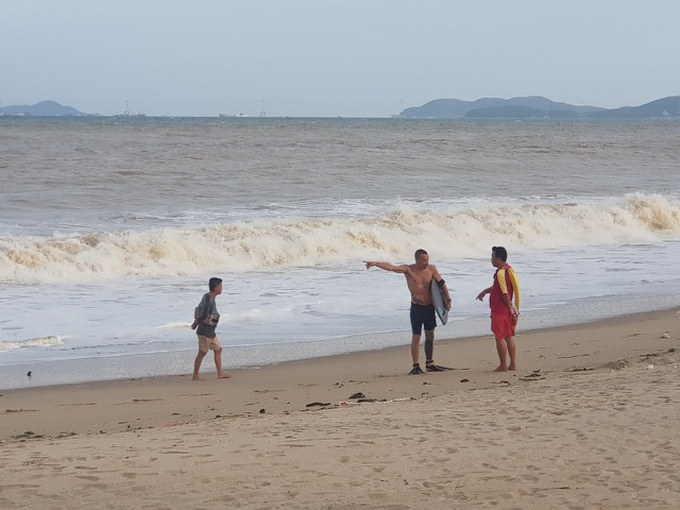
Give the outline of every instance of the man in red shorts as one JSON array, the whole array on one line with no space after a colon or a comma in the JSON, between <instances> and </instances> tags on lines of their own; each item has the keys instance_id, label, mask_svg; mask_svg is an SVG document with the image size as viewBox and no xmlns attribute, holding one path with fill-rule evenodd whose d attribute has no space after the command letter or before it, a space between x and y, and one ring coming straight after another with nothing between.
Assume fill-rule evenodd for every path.
<instances>
[{"instance_id":1,"label":"man in red shorts","mask_svg":"<svg viewBox=\"0 0 680 510\"><path fill-rule=\"evenodd\" d=\"M495 336L497 352L501 363L494 371L499 372L516 371L516 348L514 338L516 325L518 321L521 298L520 286L515 271L507 262L507 250L503 247L492 247L491 264L497 268L492 286L484 290L477 296L477 300L483 301L485 295L490 293L491 323L491 329ZM508 354L510 359L508 365L507 360Z\"/></svg>"}]
</instances>

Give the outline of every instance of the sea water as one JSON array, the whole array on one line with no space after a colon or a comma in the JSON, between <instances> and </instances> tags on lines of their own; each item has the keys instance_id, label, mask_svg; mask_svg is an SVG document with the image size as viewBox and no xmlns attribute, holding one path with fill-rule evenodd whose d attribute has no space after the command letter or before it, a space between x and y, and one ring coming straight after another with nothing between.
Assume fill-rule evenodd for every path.
<instances>
[{"instance_id":1,"label":"sea water","mask_svg":"<svg viewBox=\"0 0 680 510\"><path fill-rule=\"evenodd\" d=\"M403 275L365 268L362 259L412 263L414 250L424 247L450 287L455 302L449 324L436 328L439 339L489 334L488 305L474 298L492 283L491 246L505 245L522 284L523 301L520 331L680 306L680 276L675 267L680 242L680 123L673 121L462 121L375 119L5 118L0 118L0 388L190 372L197 345L189 326L210 276L224 278L224 291L217 301L221 317L217 332L225 348L224 363L227 370L410 343L409 296ZM202 369L214 369L210 356Z\"/></svg>"}]
</instances>

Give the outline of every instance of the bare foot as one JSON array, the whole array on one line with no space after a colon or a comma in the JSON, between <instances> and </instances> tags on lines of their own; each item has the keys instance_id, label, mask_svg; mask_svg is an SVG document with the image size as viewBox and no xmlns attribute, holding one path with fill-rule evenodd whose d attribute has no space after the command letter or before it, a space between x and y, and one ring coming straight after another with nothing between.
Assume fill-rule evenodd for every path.
<instances>
[{"instance_id":1,"label":"bare foot","mask_svg":"<svg viewBox=\"0 0 680 510\"><path fill-rule=\"evenodd\" d=\"M507 367L499 366L492 372L508 372L508 368Z\"/></svg>"},{"instance_id":2,"label":"bare foot","mask_svg":"<svg viewBox=\"0 0 680 510\"><path fill-rule=\"evenodd\" d=\"M192 381L199 381L204 380L198 376L193 376L192 379Z\"/></svg>"},{"instance_id":3,"label":"bare foot","mask_svg":"<svg viewBox=\"0 0 680 510\"><path fill-rule=\"evenodd\" d=\"M218 379L227 379L233 377L229 374L220 374L222 375L218 375Z\"/></svg>"},{"instance_id":4,"label":"bare foot","mask_svg":"<svg viewBox=\"0 0 680 510\"><path fill-rule=\"evenodd\" d=\"M515 371L517 370L515 365L510 365L508 368L509 371Z\"/></svg>"}]
</instances>

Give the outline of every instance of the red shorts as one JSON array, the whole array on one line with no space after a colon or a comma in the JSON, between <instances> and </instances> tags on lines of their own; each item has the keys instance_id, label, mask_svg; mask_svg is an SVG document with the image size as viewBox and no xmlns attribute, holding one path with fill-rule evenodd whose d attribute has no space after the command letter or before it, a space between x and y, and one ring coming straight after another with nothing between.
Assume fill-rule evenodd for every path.
<instances>
[{"instance_id":1,"label":"red shorts","mask_svg":"<svg viewBox=\"0 0 680 510\"><path fill-rule=\"evenodd\" d=\"M513 319L509 311L506 313L491 313L491 329L497 339L503 339L513 337L515 334L515 326L517 321Z\"/></svg>"}]
</instances>

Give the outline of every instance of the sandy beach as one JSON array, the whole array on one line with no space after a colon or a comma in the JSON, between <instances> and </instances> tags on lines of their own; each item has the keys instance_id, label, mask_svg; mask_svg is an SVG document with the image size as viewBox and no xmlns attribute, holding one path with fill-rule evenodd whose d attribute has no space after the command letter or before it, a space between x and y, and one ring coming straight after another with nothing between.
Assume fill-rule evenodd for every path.
<instances>
[{"instance_id":1,"label":"sandy beach","mask_svg":"<svg viewBox=\"0 0 680 510\"><path fill-rule=\"evenodd\" d=\"M680 418L680 311L672 310L623 317L590 324L523 333L517 337L519 370L511 373L491 373L497 362L492 337L436 342L435 362L454 368L448 372L409 377L408 337L402 347L232 372L233 379L219 380L207 372L203 381L192 382L190 374L179 376L0 391L0 509L172 509L189 508L412 509L491 508L514 509L660 509L680 507L680 438L676 432Z\"/></svg>"}]
</instances>

